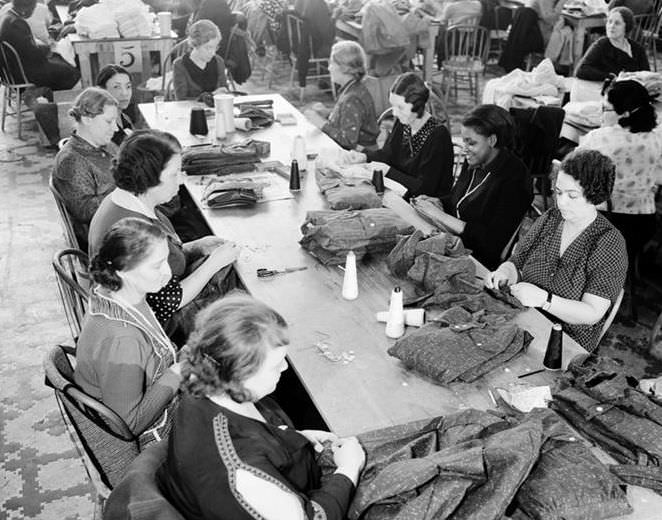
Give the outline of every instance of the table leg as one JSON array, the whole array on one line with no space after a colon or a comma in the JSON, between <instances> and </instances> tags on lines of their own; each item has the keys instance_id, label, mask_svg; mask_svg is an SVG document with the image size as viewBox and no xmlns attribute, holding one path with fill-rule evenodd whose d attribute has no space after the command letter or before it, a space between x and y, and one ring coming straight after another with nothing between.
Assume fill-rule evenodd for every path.
<instances>
[{"instance_id":1,"label":"table leg","mask_svg":"<svg viewBox=\"0 0 662 520\"><path fill-rule=\"evenodd\" d=\"M439 25L431 23L428 29L429 33L429 44L425 51L424 55L423 72L424 80L431 81L433 72L436 40L439 29Z\"/></svg>"},{"instance_id":2,"label":"table leg","mask_svg":"<svg viewBox=\"0 0 662 520\"><path fill-rule=\"evenodd\" d=\"M576 67L583 55L584 51L584 43L586 31L586 26L584 22L580 20L574 28L573 36L574 40L573 51L573 55L572 75L574 75L574 71Z\"/></svg>"}]
</instances>

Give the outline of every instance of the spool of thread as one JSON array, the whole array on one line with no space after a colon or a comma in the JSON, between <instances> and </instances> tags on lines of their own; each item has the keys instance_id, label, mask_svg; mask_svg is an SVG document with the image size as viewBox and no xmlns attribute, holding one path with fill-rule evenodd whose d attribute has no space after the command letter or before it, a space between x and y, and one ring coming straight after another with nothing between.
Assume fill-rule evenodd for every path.
<instances>
[{"instance_id":1,"label":"spool of thread","mask_svg":"<svg viewBox=\"0 0 662 520\"><path fill-rule=\"evenodd\" d=\"M425 319L425 309L404 309L404 321L406 326L420 327L424 325ZM384 311L376 313L376 318L378 322L382 322L386 323L388 321L389 311Z\"/></svg>"},{"instance_id":2,"label":"spool of thread","mask_svg":"<svg viewBox=\"0 0 662 520\"><path fill-rule=\"evenodd\" d=\"M172 13L168 11L157 12L158 23L159 25L159 32L161 37L171 37L172 29Z\"/></svg>"},{"instance_id":3,"label":"spool of thread","mask_svg":"<svg viewBox=\"0 0 662 520\"><path fill-rule=\"evenodd\" d=\"M245 117L241 117L239 118L234 118L234 126L236 130L245 131L250 131L252 128L252 123L250 119L250 118Z\"/></svg>"},{"instance_id":4,"label":"spool of thread","mask_svg":"<svg viewBox=\"0 0 662 520\"><path fill-rule=\"evenodd\" d=\"M347 300L355 300L358 296L358 285L357 276L356 257L354 251L349 251L347 254L345 266L344 277L342 291L342 297Z\"/></svg>"},{"instance_id":5,"label":"spool of thread","mask_svg":"<svg viewBox=\"0 0 662 520\"><path fill-rule=\"evenodd\" d=\"M405 333L405 328L403 304L403 294L400 287L396 286L391 293L390 304L388 314L388 319L386 323L385 332L388 337L396 339L401 337Z\"/></svg>"},{"instance_id":6,"label":"spool of thread","mask_svg":"<svg viewBox=\"0 0 662 520\"><path fill-rule=\"evenodd\" d=\"M216 138L219 139L225 139L227 134L225 122L225 117L223 113L222 99L222 95L214 95L215 118Z\"/></svg>"},{"instance_id":7,"label":"spool of thread","mask_svg":"<svg viewBox=\"0 0 662 520\"><path fill-rule=\"evenodd\" d=\"M192 135L208 135L208 128L205 113L203 108L196 107L191 109L189 130Z\"/></svg>"},{"instance_id":8,"label":"spool of thread","mask_svg":"<svg viewBox=\"0 0 662 520\"><path fill-rule=\"evenodd\" d=\"M301 188L300 183L300 177L298 164L296 160L292 160L290 172L289 187L290 191L300 191Z\"/></svg>"},{"instance_id":9,"label":"spool of thread","mask_svg":"<svg viewBox=\"0 0 662 520\"><path fill-rule=\"evenodd\" d=\"M555 323L552 327L548 343L543 362L544 367L549 370L560 370L562 367L562 335L563 333L561 324Z\"/></svg>"},{"instance_id":10,"label":"spool of thread","mask_svg":"<svg viewBox=\"0 0 662 520\"><path fill-rule=\"evenodd\" d=\"M302 171L306 169L307 161L307 155L305 142L302 135L298 135L294 138L291 156L292 159L298 161L299 167Z\"/></svg>"},{"instance_id":11,"label":"spool of thread","mask_svg":"<svg viewBox=\"0 0 662 520\"><path fill-rule=\"evenodd\" d=\"M372 178L372 183L377 193L380 194L384 193L385 189L384 184L383 172L380 170L374 170Z\"/></svg>"},{"instance_id":12,"label":"spool of thread","mask_svg":"<svg viewBox=\"0 0 662 520\"><path fill-rule=\"evenodd\" d=\"M226 133L231 133L235 131L234 120L234 111L233 96L229 94L216 94L214 97L215 102L215 106L219 106L222 112L225 119L225 127Z\"/></svg>"}]
</instances>

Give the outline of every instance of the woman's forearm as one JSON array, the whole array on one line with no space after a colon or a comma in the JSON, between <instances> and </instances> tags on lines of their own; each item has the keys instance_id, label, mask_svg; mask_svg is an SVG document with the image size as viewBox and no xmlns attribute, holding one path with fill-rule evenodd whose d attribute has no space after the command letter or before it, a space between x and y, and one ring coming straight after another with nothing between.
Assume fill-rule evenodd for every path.
<instances>
[{"instance_id":1,"label":"woman's forearm","mask_svg":"<svg viewBox=\"0 0 662 520\"><path fill-rule=\"evenodd\" d=\"M591 303L564 298L557 295L552 295L551 305L546 311L566 323L576 325L593 325L598 322L604 315L607 309L603 309Z\"/></svg>"},{"instance_id":2,"label":"woman's forearm","mask_svg":"<svg viewBox=\"0 0 662 520\"><path fill-rule=\"evenodd\" d=\"M457 235L461 235L465 228L466 222L446 213L442 213L437 216L437 220L438 220L450 231Z\"/></svg>"}]
</instances>

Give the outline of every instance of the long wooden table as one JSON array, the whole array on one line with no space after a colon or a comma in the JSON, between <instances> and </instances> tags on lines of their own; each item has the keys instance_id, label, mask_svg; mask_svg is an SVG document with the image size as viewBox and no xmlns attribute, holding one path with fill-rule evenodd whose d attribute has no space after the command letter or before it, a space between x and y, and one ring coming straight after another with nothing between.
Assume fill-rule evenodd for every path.
<instances>
[{"instance_id":1,"label":"long wooden table","mask_svg":"<svg viewBox=\"0 0 662 520\"><path fill-rule=\"evenodd\" d=\"M377 428L450 413L468 407L486 409L495 407L488 394L489 387L504 387L519 375L540 368L551 325L543 315L532 309L523 312L516 318L519 325L533 334L534 339L526 352L472 384L456 383L446 386L436 384L404 368L400 362L386 353L393 341L384 335L384 324L376 322L375 313L387 309L391 288L404 283L390 275L383 261L375 260L358 265L359 298L348 302L341 297L343 274L338 267L325 267L299 246L300 228L307 211L327 208L310 173L302 181L302 191L293 198L267 202L250 209L209 210L199 205L214 234L237 242L242 249L237 265L238 272L252 295L277 309L290 324L290 362L329 428L341 435L356 434ZM306 121L303 116L279 95L242 97L241 100L272 98L276 113L291 112L297 119L297 126L275 126L250 134L254 139L271 141L271 159L289 163L292 139L297 135L303 135L309 153L338 148L330 139ZM191 102L167 102L161 114L157 114L152 104L138 105L150 127L172 132L185 146L215 139L213 134L202 140L187 133ZM630 487L630 497L637 512L627 518L641 520L658 518L657 514L662 508L662 497L641 488ZM387 191L383 203L426 232L430 228L401 197ZM279 268L306 265L306 270L264 279L256 277L257 267ZM185 183L195 201L199 202L207 180L191 176ZM333 354L352 353L356 357L348 362L332 362L320 352L319 343L324 343ZM566 335L564 339L564 365L575 355L585 351ZM554 374L542 373L526 379L533 384L550 384ZM246 134L234 133L223 142L235 142L245 138Z\"/></svg>"}]
</instances>

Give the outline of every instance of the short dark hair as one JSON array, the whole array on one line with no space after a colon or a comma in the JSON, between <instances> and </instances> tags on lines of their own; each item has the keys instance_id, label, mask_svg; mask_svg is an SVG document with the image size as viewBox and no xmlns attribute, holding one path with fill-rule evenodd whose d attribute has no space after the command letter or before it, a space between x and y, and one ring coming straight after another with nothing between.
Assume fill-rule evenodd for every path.
<instances>
[{"instance_id":1,"label":"short dark hair","mask_svg":"<svg viewBox=\"0 0 662 520\"><path fill-rule=\"evenodd\" d=\"M131 78L130 72L124 67L120 65L116 64L108 64L101 69L97 75L95 82L97 86L105 89L108 81L113 77L118 74L122 74L126 75Z\"/></svg>"},{"instance_id":2,"label":"short dark hair","mask_svg":"<svg viewBox=\"0 0 662 520\"><path fill-rule=\"evenodd\" d=\"M194 330L187 341L188 349L182 367L182 389L192 395L199 397L225 392L236 402L254 401L256 398L241 383L256 372L264 361L268 347L288 345L287 325L283 317L272 308L244 293L236 291L210 305L198 314Z\"/></svg>"},{"instance_id":3,"label":"short dark hair","mask_svg":"<svg viewBox=\"0 0 662 520\"><path fill-rule=\"evenodd\" d=\"M633 133L646 132L652 131L657 125L657 115L655 109L651 103L651 98L646 87L637 81L633 80L628 80L612 81L606 80L602 90L602 95L606 94L607 100L614 108L615 111L619 116L629 111L629 116L619 118L619 125Z\"/></svg>"},{"instance_id":4,"label":"short dark hair","mask_svg":"<svg viewBox=\"0 0 662 520\"><path fill-rule=\"evenodd\" d=\"M583 190L584 197L591 204L598 205L606 201L610 198L613 188L615 176L615 166L610 158L595 150L579 149L572 152L566 156L561 165L560 170L577 181Z\"/></svg>"},{"instance_id":5,"label":"short dark hair","mask_svg":"<svg viewBox=\"0 0 662 520\"><path fill-rule=\"evenodd\" d=\"M103 287L113 291L119 290L122 286L122 281L117 272L129 270L133 268L146 258L151 251L155 243L167 239L162 229L146 220L131 217L122 219L115 223L105 234L102 240L101 245L97 253L90 262L90 272L94 281Z\"/></svg>"},{"instance_id":6,"label":"short dark hair","mask_svg":"<svg viewBox=\"0 0 662 520\"><path fill-rule=\"evenodd\" d=\"M634 14L630 8L623 6L618 6L610 9L608 14L611 14L613 12L619 13L624 21L626 34L630 33L634 27Z\"/></svg>"},{"instance_id":7,"label":"short dark hair","mask_svg":"<svg viewBox=\"0 0 662 520\"><path fill-rule=\"evenodd\" d=\"M22 16L29 17L34 11L36 7L37 0L13 0L12 3L14 10Z\"/></svg>"},{"instance_id":8,"label":"short dark hair","mask_svg":"<svg viewBox=\"0 0 662 520\"><path fill-rule=\"evenodd\" d=\"M422 78L413 72L408 72L397 77L390 90L394 94L402 96L406 102L412 104L412 112L417 114L419 118L424 114L426 104L429 98L430 91Z\"/></svg>"},{"instance_id":9,"label":"short dark hair","mask_svg":"<svg viewBox=\"0 0 662 520\"><path fill-rule=\"evenodd\" d=\"M113 175L116 186L137 195L143 194L150 188L159 184L162 171L173 156L181 152L181 146L179 142L172 134L156 130L138 130L126 138L121 144L116 162L113 167Z\"/></svg>"},{"instance_id":10,"label":"short dark hair","mask_svg":"<svg viewBox=\"0 0 662 520\"><path fill-rule=\"evenodd\" d=\"M491 134L496 136L496 141L495 148L501 148L512 149L514 142L514 136L515 124L513 119L509 112L500 106L493 104L484 104L477 107L467 114L462 121L462 126L473 129L478 134L484 137L489 137Z\"/></svg>"}]
</instances>

